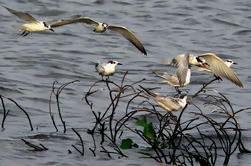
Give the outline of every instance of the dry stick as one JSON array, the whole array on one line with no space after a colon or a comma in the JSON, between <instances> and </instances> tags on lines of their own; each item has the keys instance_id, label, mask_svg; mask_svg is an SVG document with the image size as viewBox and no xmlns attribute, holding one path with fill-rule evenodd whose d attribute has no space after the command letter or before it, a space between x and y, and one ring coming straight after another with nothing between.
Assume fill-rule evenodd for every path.
<instances>
[{"instance_id":1,"label":"dry stick","mask_svg":"<svg viewBox=\"0 0 251 166\"><path fill-rule=\"evenodd\" d=\"M23 139L21 139L25 144L34 149L34 151L45 151L49 149L44 146L45 145L40 144L40 146L38 146L27 141Z\"/></svg>"},{"instance_id":2,"label":"dry stick","mask_svg":"<svg viewBox=\"0 0 251 166\"><path fill-rule=\"evenodd\" d=\"M181 126L180 125L181 118L183 114L185 109L186 109L187 105L186 103L186 105L182 110L180 114L176 124L173 132L173 136L177 137L176 136L177 129ZM217 80L219 79L216 78L203 85L203 87L190 98L193 98L195 97L204 90L208 85ZM173 154L171 158L172 161L170 162L176 162L174 161L173 161L175 156L176 150L177 150L176 147L173 151ZM179 142L180 145L181 141L182 137L180 137ZM172 138L172 141L174 145L174 138Z\"/></svg>"},{"instance_id":3,"label":"dry stick","mask_svg":"<svg viewBox=\"0 0 251 166\"><path fill-rule=\"evenodd\" d=\"M116 125L117 127L115 128L118 128L117 130L119 131L119 127L120 128L124 126L126 128L132 132L136 134L138 133L133 129L129 127L125 124L126 120L122 122L121 123L122 119L123 119L128 116L130 116L132 119L132 115L133 115L139 112L147 112L147 110L136 110L131 112L130 112L119 120L114 119L115 122L117 122ZM120 125L120 126L117 125L121 124Z\"/></svg>"},{"instance_id":4,"label":"dry stick","mask_svg":"<svg viewBox=\"0 0 251 166\"><path fill-rule=\"evenodd\" d=\"M229 151L227 153L230 155L232 155L237 148L240 147L239 144L243 143L239 140L241 140L241 131L240 131L238 122L235 118L235 115L240 112L244 110L240 110L236 112L234 112L234 110L230 102L226 96L221 93L217 92L217 93L221 95L222 99L223 97L224 99L222 103L220 99L218 102L219 102L224 106L223 102L227 103L230 108L231 108L232 112L232 114L229 114L227 110L225 110L225 114L229 116L225 122L221 125L222 127L221 128L225 130L229 129L228 128L224 128L225 125L229 122L229 123L234 125L235 127L235 128L231 130L236 130L234 137L232 138L232 142L228 136L224 136L226 137L227 137L226 140L228 137L229 142L230 146ZM239 136L238 138L238 142L236 147L232 150L232 151L231 153L231 148L235 141L237 136ZM230 121L231 119L235 122ZM224 133L222 134L224 135Z\"/></svg>"},{"instance_id":5,"label":"dry stick","mask_svg":"<svg viewBox=\"0 0 251 166\"><path fill-rule=\"evenodd\" d=\"M110 152L108 152L101 144L101 148L104 150L99 152L103 152L107 154L109 158L112 158L110 154Z\"/></svg>"},{"instance_id":6,"label":"dry stick","mask_svg":"<svg viewBox=\"0 0 251 166\"><path fill-rule=\"evenodd\" d=\"M93 154L95 158L96 156L96 152L95 154L96 148L96 141L94 137L94 134L91 134L93 140L94 148L93 149L89 148L89 149Z\"/></svg>"},{"instance_id":7,"label":"dry stick","mask_svg":"<svg viewBox=\"0 0 251 166\"><path fill-rule=\"evenodd\" d=\"M54 117L51 110L51 104L52 94L56 94L54 92L54 87L56 82L57 84L57 81L54 81L53 83L51 92L49 102L49 113L53 124L55 129L56 129L56 132L58 132L58 129L56 125Z\"/></svg>"},{"instance_id":8,"label":"dry stick","mask_svg":"<svg viewBox=\"0 0 251 166\"><path fill-rule=\"evenodd\" d=\"M180 124L181 118L184 112L187 107L188 104L186 104L184 108L182 110L179 116L174 129L173 132L173 136L177 137L176 136L176 133L178 128L180 128ZM175 155L175 153L176 149L175 148L173 155ZM172 139L174 139L173 137Z\"/></svg>"},{"instance_id":9,"label":"dry stick","mask_svg":"<svg viewBox=\"0 0 251 166\"><path fill-rule=\"evenodd\" d=\"M3 117L2 124L1 125L4 130L4 123L9 112L9 110L6 112L4 101L2 95L0 95L1 103L2 101L3 113Z\"/></svg>"},{"instance_id":10,"label":"dry stick","mask_svg":"<svg viewBox=\"0 0 251 166\"><path fill-rule=\"evenodd\" d=\"M134 113L129 116L125 116L119 120L119 122L116 123L114 129L113 141L116 143L116 138L119 131L123 124L127 122L131 117L132 116L134 115ZM119 94L115 97L117 97L118 95L117 101L115 107L116 105L115 109L116 108L119 101L119 99L121 99L120 95L126 90L124 89L131 88L134 90L134 88L130 85L125 85L124 87L123 84L123 82L127 73L128 72L126 72L123 78L121 85L122 87L121 86ZM118 125L121 120L125 119L123 118L126 118L120 127L117 128ZM139 94L135 95L138 96L138 95ZM116 110L112 111L114 112ZM115 113L111 113L113 114ZM133 98L134 100L134 97Z\"/></svg>"},{"instance_id":11,"label":"dry stick","mask_svg":"<svg viewBox=\"0 0 251 166\"><path fill-rule=\"evenodd\" d=\"M181 125L181 118L184 112L184 111L186 108L188 104L186 104L186 105L182 110L180 114L176 124L173 132L173 136L175 136L176 138L176 133L179 127L180 128L181 128L180 123ZM203 89L207 87L208 85L217 80L216 78L212 80L206 84L204 84L202 88L196 93L192 96L192 98L196 97L199 93L203 91ZM177 149L175 148L173 152L173 154L171 158L172 160L174 159L175 155ZM182 138L181 136L178 142L178 146L181 142ZM173 145L174 143L174 137L172 139ZM181 131L179 132L182 132L182 128ZM175 161L171 161L173 162Z\"/></svg>"},{"instance_id":12,"label":"dry stick","mask_svg":"<svg viewBox=\"0 0 251 166\"><path fill-rule=\"evenodd\" d=\"M127 71L124 75L123 80L122 78L121 84L122 86L118 88L120 89L117 95L113 98L112 95L113 92L118 92L114 90L111 90L111 89L107 81L106 82L107 87L109 90L109 94L112 106L111 115L110 113L109 120L109 127L111 138L113 143L116 144L116 138L115 138L113 133L112 124L114 113L116 109L119 102L121 93L123 93L123 90L124 92L122 85L123 87L123 82L127 73ZM113 103L116 102L115 104Z\"/></svg>"},{"instance_id":13,"label":"dry stick","mask_svg":"<svg viewBox=\"0 0 251 166\"><path fill-rule=\"evenodd\" d=\"M212 142L211 146L208 148L208 152L210 152L210 154L212 157L211 156L211 161L212 165L216 165L215 164L217 160L217 147L216 143L213 139L212 137L211 139L211 137L201 133L200 130L198 130L200 134L201 135L202 135L208 139ZM213 158L212 154L213 155L211 151L212 148L214 148L214 158ZM206 148L206 145L205 146Z\"/></svg>"},{"instance_id":14,"label":"dry stick","mask_svg":"<svg viewBox=\"0 0 251 166\"><path fill-rule=\"evenodd\" d=\"M91 92L92 89L97 83L102 82L103 82L103 80L99 80L95 82L90 86L90 87L88 91L83 98L83 100L84 98L87 104L91 109L92 111L92 103L89 102L88 97L89 96L99 91L96 90L92 91Z\"/></svg>"},{"instance_id":15,"label":"dry stick","mask_svg":"<svg viewBox=\"0 0 251 166\"><path fill-rule=\"evenodd\" d=\"M190 144L196 153L196 155L193 155L195 159L195 156L197 160L200 164L201 165L210 165L208 160L209 160L208 152L207 151L203 145L199 140L198 142L196 138L192 138L192 140L187 139L189 142L189 146ZM193 144L194 141L196 145L197 143L204 151L204 153L202 153L195 147L197 146ZM206 157L205 157L201 154L206 154Z\"/></svg>"},{"instance_id":16,"label":"dry stick","mask_svg":"<svg viewBox=\"0 0 251 166\"><path fill-rule=\"evenodd\" d=\"M2 96L3 97L11 101L23 112L24 112L24 113L26 116L28 120L30 125L31 131L33 131L33 128L31 120L28 114L17 102L10 98Z\"/></svg>"},{"instance_id":17,"label":"dry stick","mask_svg":"<svg viewBox=\"0 0 251 166\"><path fill-rule=\"evenodd\" d=\"M70 84L77 82L79 82L79 80L75 80L64 84L59 87L56 94L54 93L56 97L57 106L60 119L63 125L64 129L64 134L66 132L66 128L65 121L64 121L62 116L60 107L59 102L59 97L63 89ZM54 86L53 88L53 93L54 91Z\"/></svg>"},{"instance_id":18,"label":"dry stick","mask_svg":"<svg viewBox=\"0 0 251 166\"><path fill-rule=\"evenodd\" d=\"M123 157L129 157L123 153L120 149L118 145L114 142L113 141L113 140L104 133L103 132L104 136L106 136L107 139L110 140L114 147L113 148L116 152L117 150L117 154L119 154Z\"/></svg>"},{"instance_id":19,"label":"dry stick","mask_svg":"<svg viewBox=\"0 0 251 166\"><path fill-rule=\"evenodd\" d=\"M73 132L79 137L81 144L82 148L82 152L77 148L73 145L71 146L74 147L83 157L84 155L84 146L83 141L79 133L73 128L72 127Z\"/></svg>"},{"instance_id":20,"label":"dry stick","mask_svg":"<svg viewBox=\"0 0 251 166\"><path fill-rule=\"evenodd\" d=\"M208 161L209 163L209 159L212 155L211 151L207 148L207 146L205 142L205 138L203 138L208 136L205 136L205 135L201 133L201 131L197 128L198 133L199 133L202 140L202 142L201 144L199 140L197 144L199 144L202 148L204 150L204 154L206 154L207 163ZM197 142L197 139L196 140Z\"/></svg>"},{"instance_id":21,"label":"dry stick","mask_svg":"<svg viewBox=\"0 0 251 166\"><path fill-rule=\"evenodd\" d=\"M133 111L124 116L120 119L118 120L114 120L118 123L116 123L114 129L115 133L114 131L114 137L116 138L118 133L122 127L123 126L125 126L125 123L134 115L138 112L137 110L135 111ZM117 125L121 124L120 125L120 126ZM121 134L122 136L122 133Z\"/></svg>"},{"instance_id":22,"label":"dry stick","mask_svg":"<svg viewBox=\"0 0 251 166\"><path fill-rule=\"evenodd\" d=\"M225 131L221 130L220 130L222 133L224 137L222 137L222 136L219 131L218 131L216 127L217 123L218 122L216 122L212 119L203 114L200 115L205 118L214 129L217 135L217 137L218 137L223 149L222 149L226 155L225 157L224 164L224 165L228 165L230 158L231 152L228 152L231 150L231 146L228 145L227 142L224 141L224 138L229 138L225 136L223 132Z\"/></svg>"},{"instance_id":23,"label":"dry stick","mask_svg":"<svg viewBox=\"0 0 251 166\"><path fill-rule=\"evenodd\" d=\"M219 79L217 78L216 78L212 80L202 86L203 87L190 98L193 98L195 97L200 93L210 84Z\"/></svg>"}]
</instances>

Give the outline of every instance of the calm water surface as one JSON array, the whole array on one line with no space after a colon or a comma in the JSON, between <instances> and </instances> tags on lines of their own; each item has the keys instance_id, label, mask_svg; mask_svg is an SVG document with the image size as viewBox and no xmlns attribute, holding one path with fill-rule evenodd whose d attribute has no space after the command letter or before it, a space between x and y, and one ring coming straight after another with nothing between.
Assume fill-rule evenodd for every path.
<instances>
[{"instance_id":1,"label":"calm water surface","mask_svg":"<svg viewBox=\"0 0 251 166\"><path fill-rule=\"evenodd\" d=\"M101 77L95 72L93 64L99 61L117 60L125 65L118 67L118 73L112 79L119 81L125 71L130 70L126 80L128 83L145 78L144 87L159 86L160 79L156 78L151 72L153 70L166 71L166 67L162 62L168 62L178 54L186 52L197 54L208 52L213 52L224 59L232 59L240 64L232 67L244 84L244 88L237 87L229 81L217 82L211 86L228 96L237 110L251 105L251 55L251 0L205 1L200 0L176 1L128 0L124 1L88 0L83 1L75 0L50 1L46 0L14 0L0 3L11 8L28 12L38 19L45 20L64 18L69 18L75 15L87 16L113 25L123 25L130 28L143 43L148 53L147 57L142 54L127 41L115 33L96 34L81 24L63 26L55 29L55 33L51 32L34 33L23 38L11 26L22 22L3 8L0 9L0 62L0 94L14 99L30 114L35 130L31 132L25 117L13 104L6 102L6 107L11 111L6 121L5 128L0 134L0 165L14 165L18 163L19 166L36 165L113 165L157 165L153 160L140 159L138 154L133 155L128 158L107 160L107 156L100 154L95 158L87 149L85 157L80 156L70 145L78 143L78 139L69 128L75 127L82 135L86 146L92 147L92 141L86 135L86 129L92 126L94 120L88 107L81 99L92 83ZM68 131L64 135L61 126L59 132L55 132L48 111L48 102L52 84L55 79L61 83L72 81L77 79L81 82L70 85L63 93L60 99L64 118L67 124ZM247 111L239 115L241 126L246 130L244 134L246 147L251 149L251 130L250 125L251 121L249 117L251 113ZM191 84L187 87L192 95L198 89L198 85L212 78L211 74L194 72L192 75ZM50 149L44 152L32 152L19 138L24 138L44 145ZM232 165L251 165L250 155L246 154L238 160L236 155L232 155ZM95 98L101 110L104 99L102 93ZM164 94L174 94L174 89L167 86L162 87ZM67 150L72 149L73 154L69 155ZM53 111L57 110L54 102ZM188 113L185 117L192 118ZM60 124L57 116L55 121Z\"/></svg>"}]
</instances>

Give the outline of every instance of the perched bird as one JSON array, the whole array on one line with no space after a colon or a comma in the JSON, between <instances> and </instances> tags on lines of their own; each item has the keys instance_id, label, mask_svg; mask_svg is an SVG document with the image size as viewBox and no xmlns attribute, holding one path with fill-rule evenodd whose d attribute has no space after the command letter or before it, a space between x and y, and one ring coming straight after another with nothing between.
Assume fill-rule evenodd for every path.
<instances>
[{"instance_id":1,"label":"perched bird","mask_svg":"<svg viewBox=\"0 0 251 166\"><path fill-rule=\"evenodd\" d=\"M11 13L15 15L19 18L25 21L28 21L28 23L21 25L14 25L13 27L20 30L24 30L23 31L21 35L24 36L28 35L31 32L35 32L47 30L50 30L54 32L54 31L50 25L47 25L47 23L43 21L37 21L34 17L27 13L19 11L14 10L7 7L3 6L5 8Z\"/></svg>"},{"instance_id":2,"label":"perched bird","mask_svg":"<svg viewBox=\"0 0 251 166\"><path fill-rule=\"evenodd\" d=\"M70 19L64 20L62 20L51 25L52 28L61 26L74 23L84 23L96 25L93 27L93 31L101 33L106 31L108 29L112 31L116 31L117 32L127 39L130 42L138 49L144 54L147 55L147 53L142 43L137 38L134 33L125 27L123 26L118 26L110 25L96 21L88 17L81 17L77 18Z\"/></svg>"},{"instance_id":3,"label":"perched bird","mask_svg":"<svg viewBox=\"0 0 251 166\"><path fill-rule=\"evenodd\" d=\"M108 76L109 79L109 76L114 74L115 73L115 69L117 65L122 65L122 64L116 61L109 61L106 63L100 63L102 64L97 63L95 64L95 68L98 73L102 76L102 80L103 78L103 76Z\"/></svg>"},{"instance_id":4,"label":"perched bird","mask_svg":"<svg viewBox=\"0 0 251 166\"><path fill-rule=\"evenodd\" d=\"M243 84L235 73L230 67L230 66L235 63L232 61L227 61L225 62L220 58L214 54L212 53L206 53L198 56L190 55L189 58L189 63L190 65L194 65L198 67L202 68L206 71L210 71L211 72L216 76L221 78L221 77L229 80L233 83L240 87L243 87ZM179 56L175 57L172 62L174 64L176 64L177 59L179 59ZM203 69L198 69L201 70Z\"/></svg>"},{"instance_id":5,"label":"perched bird","mask_svg":"<svg viewBox=\"0 0 251 166\"><path fill-rule=\"evenodd\" d=\"M168 74L167 72L163 73L158 72L154 71L152 72L155 74L159 77L164 78L162 79L166 79L162 82L165 83L166 83L172 86L176 89L179 94L180 92L178 88L178 87L182 87L186 86L190 83L190 79L191 73L189 63L189 56L191 56L188 53L182 54L177 58L176 66L177 64L178 69L177 69L175 74Z\"/></svg>"},{"instance_id":6,"label":"perched bird","mask_svg":"<svg viewBox=\"0 0 251 166\"><path fill-rule=\"evenodd\" d=\"M168 112L171 111L177 111L183 108L184 108L187 103L187 95L182 95L178 98L176 98L169 96L161 96L161 95L157 93L153 93L143 87L139 85L139 86L142 90L142 92L152 99L165 110Z\"/></svg>"}]
</instances>

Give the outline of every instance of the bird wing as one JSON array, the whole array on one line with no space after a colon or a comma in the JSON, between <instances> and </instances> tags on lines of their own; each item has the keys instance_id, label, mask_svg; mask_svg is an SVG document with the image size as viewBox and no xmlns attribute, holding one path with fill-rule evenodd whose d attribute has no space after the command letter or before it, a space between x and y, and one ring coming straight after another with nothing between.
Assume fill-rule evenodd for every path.
<instances>
[{"instance_id":1,"label":"bird wing","mask_svg":"<svg viewBox=\"0 0 251 166\"><path fill-rule=\"evenodd\" d=\"M155 101L163 108L167 111L176 111L180 109L180 106L178 102L172 98L167 96L159 96L155 98Z\"/></svg>"},{"instance_id":2,"label":"bird wing","mask_svg":"<svg viewBox=\"0 0 251 166\"><path fill-rule=\"evenodd\" d=\"M151 92L140 85L138 86L143 90L141 91L149 97L153 98L153 99L159 95L155 93L153 93Z\"/></svg>"},{"instance_id":3,"label":"bird wing","mask_svg":"<svg viewBox=\"0 0 251 166\"><path fill-rule=\"evenodd\" d=\"M5 8L11 13L15 15L19 18L25 21L34 22L38 22L34 17L27 13L19 11L14 10L7 7L3 6Z\"/></svg>"},{"instance_id":4,"label":"bird wing","mask_svg":"<svg viewBox=\"0 0 251 166\"><path fill-rule=\"evenodd\" d=\"M164 79L163 83L166 83L172 86L177 87L175 86L180 86L180 84L178 78L176 74L171 75L166 72L162 73L154 71L152 72L157 75L159 77L160 77Z\"/></svg>"},{"instance_id":5,"label":"bird wing","mask_svg":"<svg viewBox=\"0 0 251 166\"><path fill-rule=\"evenodd\" d=\"M98 25L100 23L88 17L78 17L80 18L69 19L61 20L58 22L50 25L52 28L61 26L74 23L81 23L94 24Z\"/></svg>"},{"instance_id":6,"label":"bird wing","mask_svg":"<svg viewBox=\"0 0 251 166\"><path fill-rule=\"evenodd\" d=\"M103 73L105 70L104 66L101 64L96 64L96 68L95 66L96 70L100 73Z\"/></svg>"},{"instance_id":7,"label":"bird wing","mask_svg":"<svg viewBox=\"0 0 251 166\"><path fill-rule=\"evenodd\" d=\"M163 73L155 71L152 71L155 75L164 79L166 79L170 77L171 75L166 72Z\"/></svg>"},{"instance_id":8,"label":"bird wing","mask_svg":"<svg viewBox=\"0 0 251 166\"><path fill-rule=\"evenodd\" d=\"M60 21L62 20L56 19L52 19L54 20L49 20L45 21L46 24L50 24L55 23Z\"/></svg>"},{"instance_id":9,"label":"bird wing","mask_svg":"<svg viewBox=\"0 0 251 166\"><path fill-rule=\"evenodd\" d=\"M238 77L232 69L226 65L224 61L220 58L214 54L212 53L207 53L205 54L199 55L199 58L203 58L206 62L207 64L207 68L211 70L216 76L219 76L225 78L229 80L235 84L240 87L243 87L243 85L241 81L240 81Z\"/></svg>"},{"instance_id":10,"label":"bird wing","mask_svg":"<svg viewBox=\"0 0 251 166\"><path fill-rule=\"evenodd\" d=\"M135 35L135 34L125 27L121 26L114 26L110 25L112 26L108 26L108 30L109 29L113 31L116 31L117 32L123 36L137 48L144 54L147 55L147 53L143 45Z\"/></svg>"},{"instance_id":11,"label":"bird wing","mask_svg":"<svg viewBox=\"0 0 251 166\"><path fill-rule=\"evenodd\" d=\"M187 76L189 68L189 54L187 53L180 55L177 61L177 64L178 68L176 72L176 74L178 78L180 86L184 86L184 85L186 81Z\"/></svg>"}]
</instances>

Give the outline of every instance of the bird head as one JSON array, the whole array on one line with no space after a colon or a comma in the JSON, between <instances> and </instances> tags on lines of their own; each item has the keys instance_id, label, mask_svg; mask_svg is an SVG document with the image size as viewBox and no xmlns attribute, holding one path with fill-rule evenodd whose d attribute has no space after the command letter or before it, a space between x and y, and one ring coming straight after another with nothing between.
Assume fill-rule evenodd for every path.
<instances>
[{"instance_id":1,"label":"bird head","mask_svg":"<svg viewBox=\"0 0 251 166\"><path fill-rule=\"evenodd\" d=\"M227 59L225 62L225 64L229 67L233 64L237 64L237 63L230 59Z\"/></svg>"},{"instance_id":2,"label":"bird head","mask_svg":"<svg viewBox=\"0 0 251 166\"><path fill-rule=\"evenodd\" d=\"M200 61L197 56L191 55L193 54L189 54L189 64L192 65L197 65L201 62Z\"/></svg>"},{"instance_id":3,"label":"bird head","mask_svg":"<svg viewBox=\"0 0 251 166\"><path fill-rule=\"evenodd\" d=\"M54 31L51 27L51 26L46 24L46 22L43 22L44 26L45 27L49 30L53 31L54 33Z\"/></svg>"},{"instance_id":4,"label":"bird head","mask_svg":"<svg viewBox=\"0 0 251 166\"><path fill-rule=\"evenodd\" d=\"M187 94L183 94L179 97L181 100L185 100L185 102L187 98Z\"/></svg>"},{"instance_id":5,"label":"bird head","mask_svg":"<svg viewBox=\"0 0 251 166\"><path fill-rule=\"evenodd\" d=\"M116 66L119 65L123 65L117 61L108 61L108 65L109 64Z\"/></svg>"},{"instance_id":6,"label":"bird head","mask_svg":"<svg viewBox=\"0 0 251 166\"><path fill-rule=\"evenodd\" d=\"M102 23L103 28L106 30L108 26L108 24L104 23Z\"/></svg>"}]
</instances>

